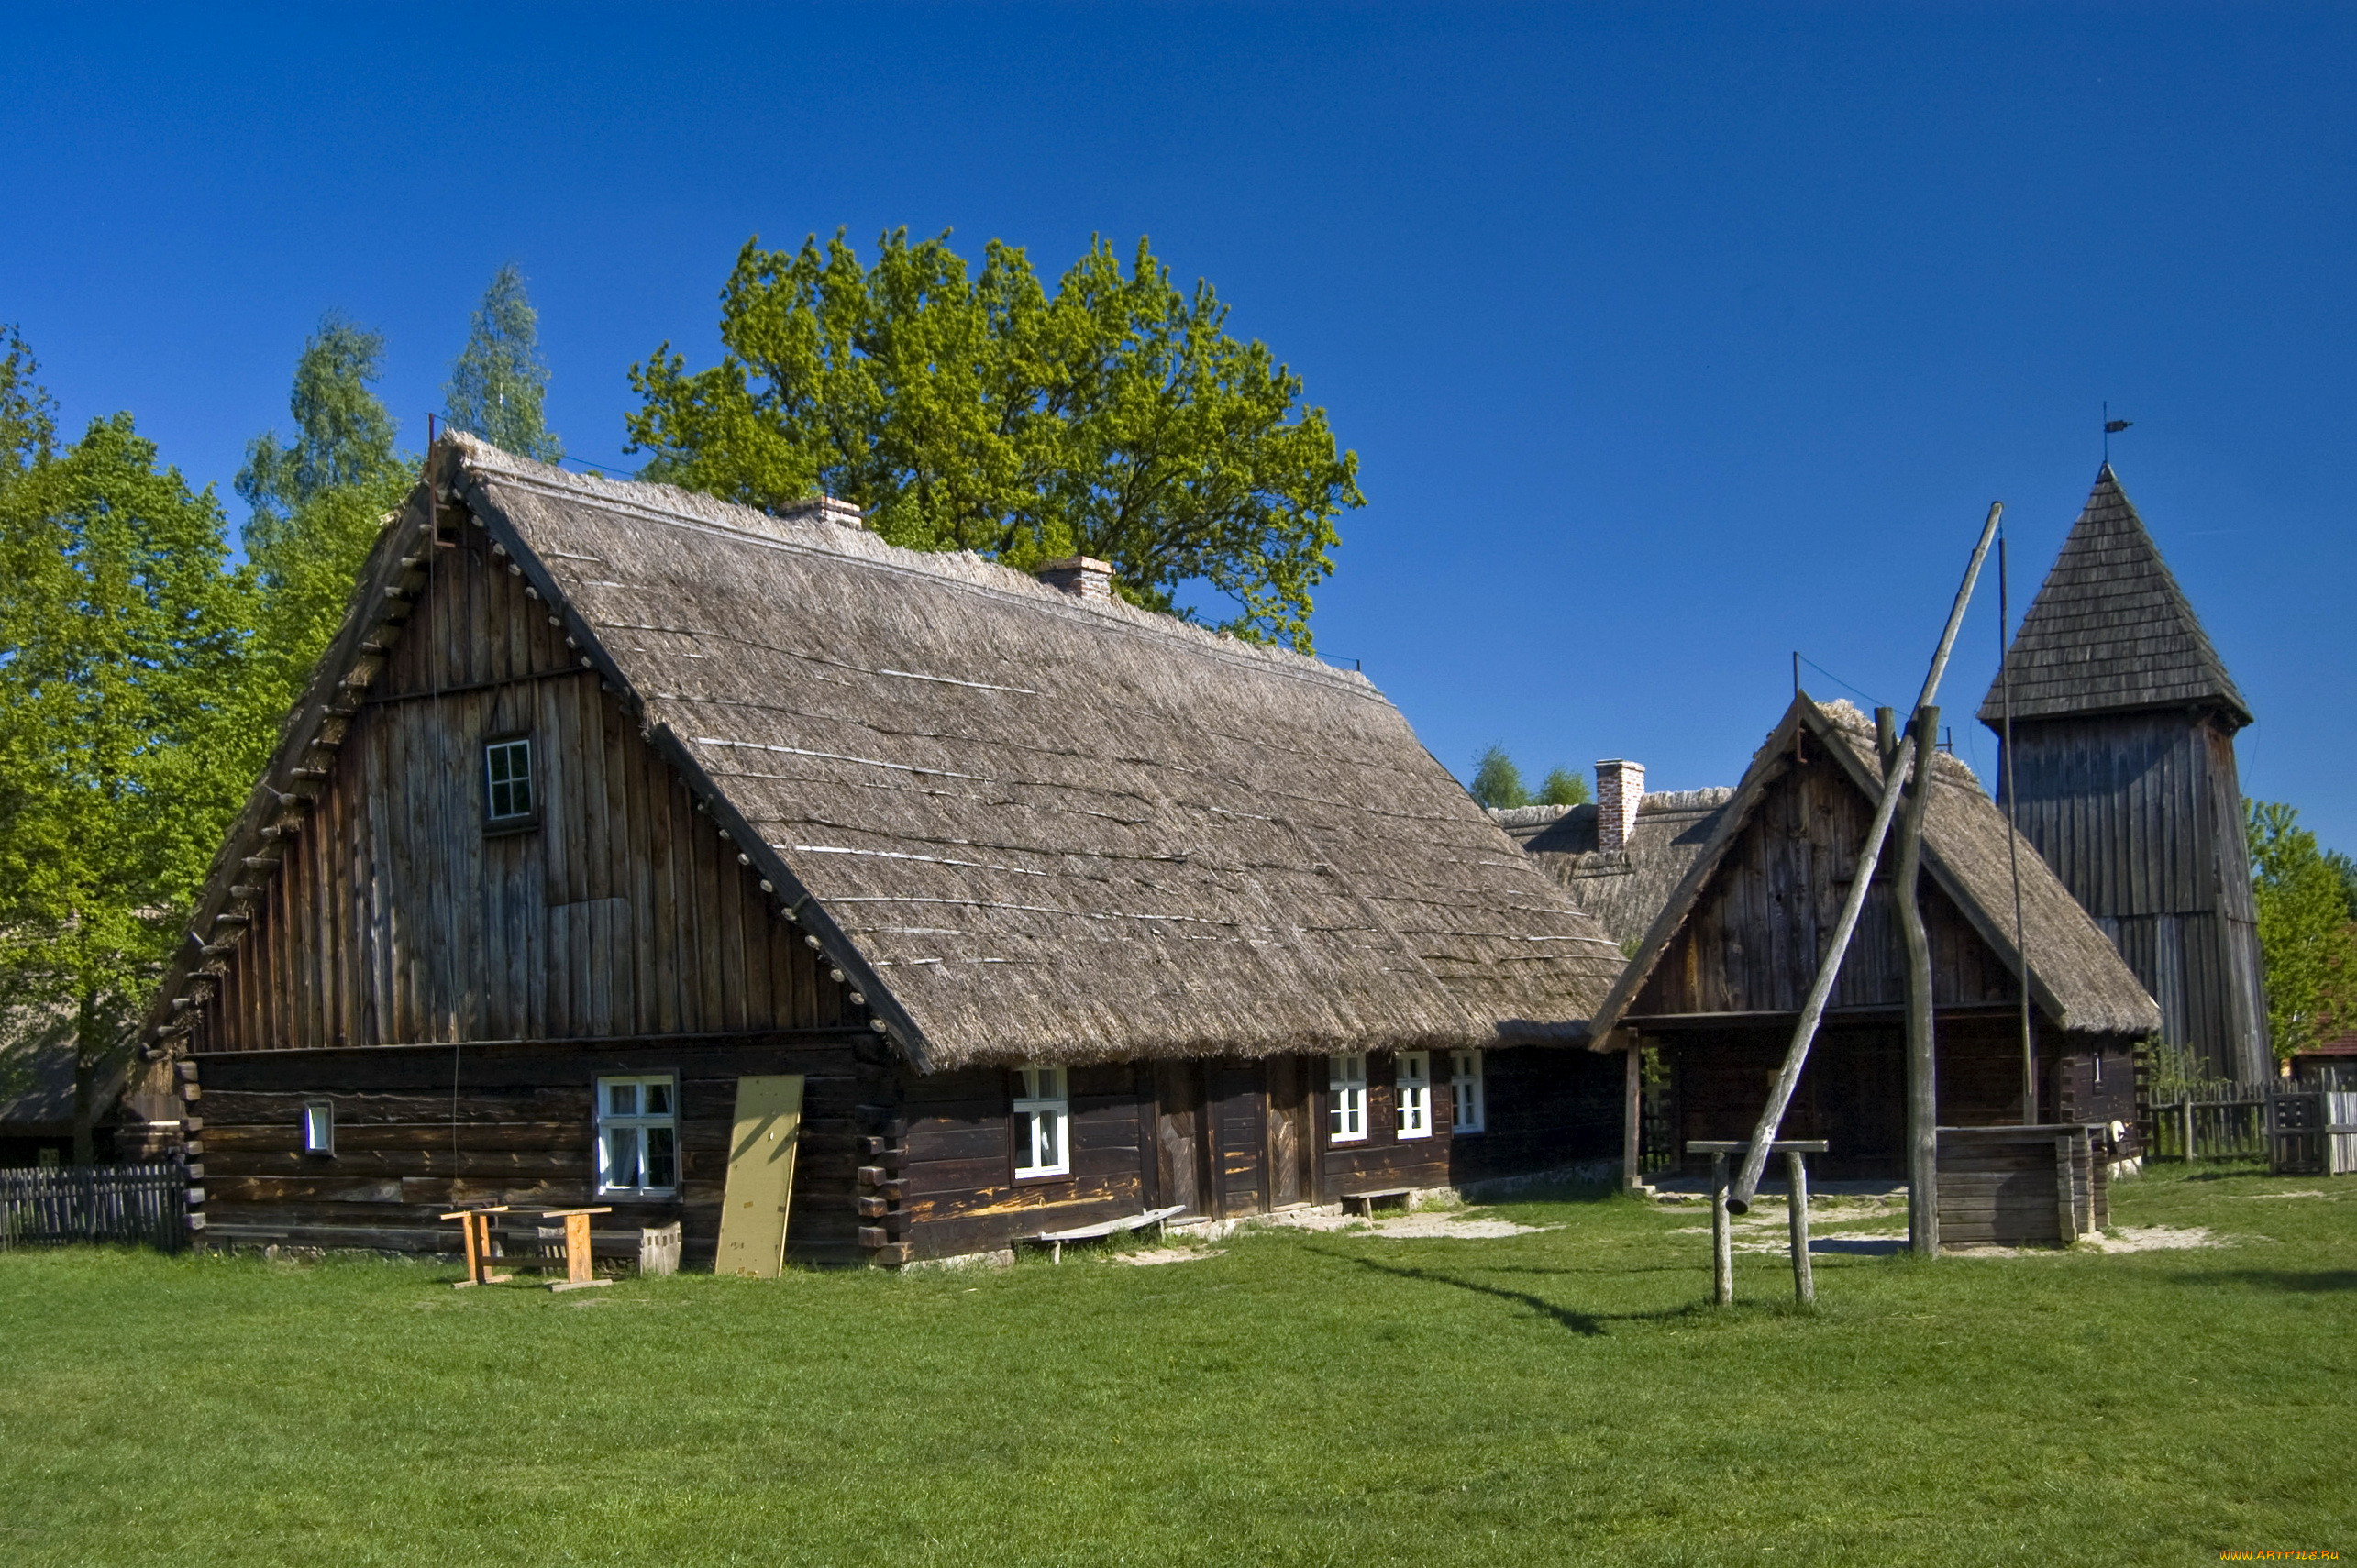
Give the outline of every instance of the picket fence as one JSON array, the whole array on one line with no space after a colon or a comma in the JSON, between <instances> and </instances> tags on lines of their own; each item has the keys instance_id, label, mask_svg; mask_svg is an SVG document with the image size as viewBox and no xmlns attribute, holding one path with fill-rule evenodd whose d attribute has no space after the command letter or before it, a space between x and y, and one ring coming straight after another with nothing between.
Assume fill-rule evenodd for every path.
<instances>
[{"instance_id":1,"label":"picket fence","mask_svg":"<svg viewBox=\"0 0 2357 1568\"><path fill-rule=\"evenodd\" d=\"M2357 1092L2339 1092L2305 1085L2223 1085L2153 1103L2150 1109L2147 1150L2155 1158L2181 1160L2224 1159L2261 1160L2277 1174L2357 1174Z\"/></svg>"},{"instance_id":2,"label":"picket fence","mask_svg":"<svg viewBox=\"0 0 2357 1568\"><path fill-rule=\"evenodd\" d=\"M186 1242L188 1178L185 1168L172 1163L112 1166L68 1165L0 1169L0 1249L97 1242L140 1242L172 1251Z\"/></svg>"}]
</instances>

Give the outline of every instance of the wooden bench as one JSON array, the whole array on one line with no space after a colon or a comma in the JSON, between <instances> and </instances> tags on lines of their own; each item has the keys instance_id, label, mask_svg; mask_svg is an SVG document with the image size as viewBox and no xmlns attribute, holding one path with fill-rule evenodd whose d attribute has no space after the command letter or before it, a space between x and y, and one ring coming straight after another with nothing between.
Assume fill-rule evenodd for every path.
<instances>
[{"instance_id":1,"label":"wooden bench","mask_svg":"<svg viewBox=\"0 0 2357 1568\"><path fill-rule=\"evenodd\" d=\"M642 1276L660 1276L678 1273L681 1249L681 1225L675 1220L669 1224L630 1230L592 1230L589 1236L591 1254L597 1260L627 1260ZM503 1261L522 1268L564 1267L568 1264L565 1229L560 1225L510 1225L493 1232L502 1243Z\"/></svg>"},{"instance_id":2,"label":"wooden bench","mask_svg":"<svg viewBox=\"0 0 2357 1568\"><path fill-rule=\"evenodd\" d=\"M1133 1232L1149 1226L1160 1226L1184 1212L1184 1206L1172 1206L1092 1224L1024 1237L1018 1240L1051 1247L1053 1262L1060 1264L1061 1249L1066 1242L1102 1240L1116 1234Z\"/></svg>"},{"instance_id":3,"label":"wooden bench","mask_svg":"<svg viewBox=\"0 0 2357 1568\"><path fill-rule=\"evenodd\" d=\"M1409 1208L1415 1189L1407 1187L1344 1192L1341 1197L1341 1206L1344 1213L1371 1216L1378 1207L1397 1207L1403 1210Z\"/></svg>"}]
</instances>

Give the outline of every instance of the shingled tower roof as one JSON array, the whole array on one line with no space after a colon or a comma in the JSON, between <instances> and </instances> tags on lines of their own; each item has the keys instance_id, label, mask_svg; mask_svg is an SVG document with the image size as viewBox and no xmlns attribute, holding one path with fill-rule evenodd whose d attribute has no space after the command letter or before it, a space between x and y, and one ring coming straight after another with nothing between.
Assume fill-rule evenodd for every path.
<instances>
[{"instance_id":1,"label":"shingled tower roof","mask_svg":"<svg viewBox=\"0 0 2357 1568\"><path fill-rule=\"evenodd\" d=\"M2166 706L2216 704L2239 728L2252 717L2191 607L2108 462L2011 644L2012 712L2017 720ZM2003 722L2004 698L2001 674L1979 709L1982 721L1994 728Z\"/></svg>"}]
</instances>

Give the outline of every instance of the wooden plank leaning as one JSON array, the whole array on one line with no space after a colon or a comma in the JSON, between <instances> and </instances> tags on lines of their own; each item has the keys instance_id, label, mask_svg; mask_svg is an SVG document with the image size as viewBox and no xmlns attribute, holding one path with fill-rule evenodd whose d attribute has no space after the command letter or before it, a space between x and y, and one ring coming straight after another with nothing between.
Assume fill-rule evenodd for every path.
<instances>
[{"instance_id":1,"label":"wooden plank leaning","mask_svg":"<svg viewBox=\"0 0 2357 1568\"><path fill-rule=\"evenodd\" d=\"M1747 1212L1801 1073L1860 916L1907 778L1920 766L1929 778L1930 758L1917 755L1924 737L1910 732L1883 784L1882 793L1829 947L1798 1021L1786 1059L1776 1079L1727 1200L1732 1213ZM2002 502L1992 503L1948 617L1914 712L1931 707L2002 512Z\"/></svg>"}]
</instances>

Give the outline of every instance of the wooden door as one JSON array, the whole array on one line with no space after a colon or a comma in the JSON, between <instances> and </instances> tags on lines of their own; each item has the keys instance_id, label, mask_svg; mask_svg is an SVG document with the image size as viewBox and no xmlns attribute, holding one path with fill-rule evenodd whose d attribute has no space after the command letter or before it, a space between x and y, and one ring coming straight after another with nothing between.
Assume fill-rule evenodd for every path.
<instances>
[{"instance_id":1,"label":"wooden door","mask_svg":"<svg viewBox=\"0 0 2357 1568\"><path fill-rule=\"evenodd\" d=\"M1212 1197L1217 1216L1223 1219L1264 1212L1272 1205L1268 1177L1268 1121L1264 1066L1256 1061L1219 1061L1206 1064L1206 1118L1211 1134L1210 1163L1214 1175Z\"/></svg>"},{"instance_id":2,"label":"wooden door","mask_svg":"<svg viewBox=\"0 0 2357 1568\"><path fill-rule=\"evenodd\" d=\"M1309 1165L1314 1144L1307 1127L1308 1098L1302 1060L1296 1055L1271 1057L1265 1064L1267 1080L1267 1134L1270 1208L1279 1209L1312 1201Z\"/></svg>"},{"instance_id":3,"label":"wooden door","mask_svg":"<svg viewBox=\"0 0 2357 1568\"><path fill-rule=\"evenodd\" d=\"M1201 1143L1202 1121L1201 1076L1194 1063L1155 1063L1157 1189L1162 1206L1178 1205L1186 1215L1207 1213Z\"/></svg>"},{"instance_id":4,"label":"wooden door","mask_svg":"<svg viewBox=\"0 0 2357 1568\"><path fill-rule=\"evenodd\" d=\"M739 1077L725 1183L715 1274L776 1277L781 1271L804 1082L801 1075Z\"/></svg>"}]
</instances>

